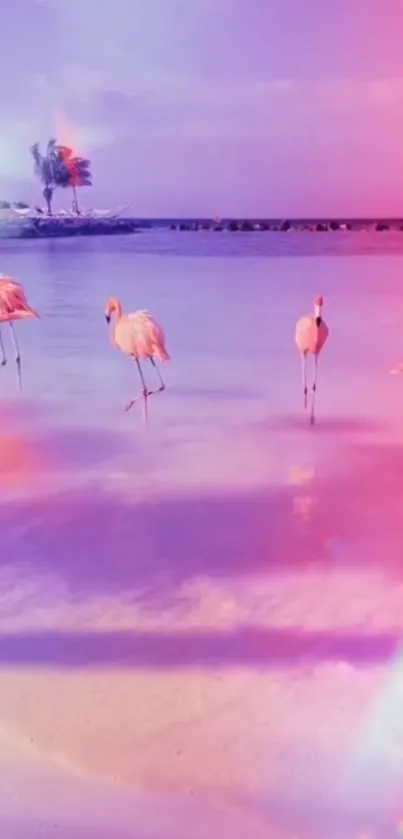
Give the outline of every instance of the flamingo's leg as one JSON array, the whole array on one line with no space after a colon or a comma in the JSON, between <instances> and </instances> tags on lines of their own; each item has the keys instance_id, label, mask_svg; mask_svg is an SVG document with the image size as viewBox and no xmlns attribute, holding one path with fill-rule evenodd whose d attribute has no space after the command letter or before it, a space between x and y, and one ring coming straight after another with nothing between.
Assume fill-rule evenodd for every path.
<instances>
[{"instance_id":1,"label":"flamingo's leg","mask_svg":"<svg viewBox=\"0 0 403 839\"><path fill-rule=\"evenodd\" d=\"M127 404L125 410L129 411L138 400L143 397L144 401L145 417L145 421L148 422L148 407L147 400L149 396L161 392L165 389L165 385L161 375L155 363L154 359L150 357L151 363L156 371L160 384L159 388L155 390L148 389L140 363L139 359L135 358L137 365L142 385L142 397L140 396L136 397Z\"/></svg>"},{"instance_id":2,"label":"flamingo's leg","mask_svg":"<svg viewBox=\"0 0 403 839\"><path fill-rule=\"evenodd\" d=\"M150 361L156 372L160 385L157 391L153 391L157 393L164 391L166 387L159 369L156 364L154 358L150 357Z\"/></svg>"},{"instance_id":3,"label":"flamingo's leg","mask_svg":"<svg viewBox=\"0 0 403 839\"><path fill-rule=\"evenodd\" d=\"M21 360L19 348L14 327L12 322L10 322L10 326L14 345L15 349L16 355L15 359L17 367L18 375L20 390L22 390L22 381L21 364Z\"/></svg>"},{"instance_id":4,"label":"flamingo's leg","mask_svg":"<svg viewBox=\"0 0 403 839\"><path fill-rule=\"evenodd\" d=\"M305 410L307 410L308 404L308 396L307 377L307 373L306 354L304 351L301 355L302 379L304 406Z\"/></svg>"},{"instance_id":5,"label":"flamingo's leg","mask_svg":"<svg viewBox=\"0 0 403 839\"><path fill-rule=\"evenodd\" d=\"M310 420L312 426L315 422L315 400L317 389L317 385L318 363L318 356L316 353L314 356L314 376L312 388L312 400Z\"/></svg>"},{"instance_id":6,"label":"flamingo's leg","mask_svg":"<svg viewBox=\"0 0 403 839\"><path fill-rule=\"evenodd\" d=\"M1 362L1 366L5 366L7 362L3 340L2 334L1 331L1 327L0 330L0 348L2 357Z\"/></svg>"},{"instance_id":7,"label":"flamingo's leg","mask_svg":"<svg viewBox=\"0 0 403 839\"><path fill-rule=\"evenodd\" d=\"M148 422L148 412L147 399L150 394L147 388L142 369L140 363L139 359L135 357L135 359L140 377L142 385L142 397L140 396L134 398L126 405L125 410L129 411L137 401L142 398L144 399L144 403L145 421Z\"/></svg>"}]
</instances>

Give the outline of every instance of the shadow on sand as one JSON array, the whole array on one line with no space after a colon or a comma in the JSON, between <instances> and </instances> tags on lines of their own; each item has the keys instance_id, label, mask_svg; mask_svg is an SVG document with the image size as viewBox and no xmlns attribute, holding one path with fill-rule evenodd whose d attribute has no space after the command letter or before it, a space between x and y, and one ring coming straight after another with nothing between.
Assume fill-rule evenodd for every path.
<instances>
[{"instance_id":1,"label":"shadow on sand","mask_svg":"<svg viewBox=\"0 0 403 839\"><path fill-rule=\"evenodd\" d=\"M329 631L305 631L301 628L291 629L262 628L249 626L228 632L204 631L159 632L123 631L31 631L0 635L0 665L15 668L31 665L77 669L93 667L146 668L162 670L172 668L237 668L241 667L262 668L288 668L302 665L310 666L326 662L340 662L358 667L382 664L394 655L399 644L399 635L391 633L378 633L365 636L357 632Z\"/></svg>"}]
</instances>

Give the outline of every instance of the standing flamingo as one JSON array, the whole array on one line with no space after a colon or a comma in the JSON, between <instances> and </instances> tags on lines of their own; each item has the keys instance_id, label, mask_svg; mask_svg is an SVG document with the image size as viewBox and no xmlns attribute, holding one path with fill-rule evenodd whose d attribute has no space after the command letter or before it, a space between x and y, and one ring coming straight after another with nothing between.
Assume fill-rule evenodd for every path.
<instances>
[{"instance_id":1,"label":"standing flamingo","mask_svg":"<svg viewBox=\"0 0 403 839\"><path fill-rule=\"evenodd\" d=\"M113 315L115 318L112 331L112 343L125 354L131 356L135 360L141 380L144 403L145 418L146 422L148 418L147 399L151 395L165 390L165 385L155 361L164 362L169 361L170 357L166 348L164 332L148 311L144 310L139 310L129 314L123 314L120 301L115 298L110 298L107 303L105 313L107 322L109 324ZM160 386L154 390L148 390L140 362L142 360L149 360L156 371ZM129 411L142 396L137 396L126 405L125 410Z\"/></svg>"},{"instance_id":2,"label":"standing flamingo","mask_svg":"<svg viewBox=\"0 0 403 839\"><path fill-rule=\"evenodd\" d=\"M28 304L24 290L21 284L9 276L0 275L0 348L2 355L1 366L6 365L7 361L1 330L1 324L9 322L10 326L16 355L15 359L17 367L20 388L22 391L21 357L13 324L13 321L31 318L39 318L39 316Z\"/></svg>"},{"instance_id":3,"label":"standing flamingo","mask_svg":"<svg viewBox=\"0 0 403 839\"><path fill-rule=\"evenodd\" d=\"M322 309L324 304L324 300L322 296L317 296L314 301L314 314L301 317L296 324L295 340L301 356L302 366L302 378L305 410L307 410L308 404L308 395L306 361L308 353L314 355L314 375L312 387L312 400L310 421L313 425L315 421L315 399L317 387L317 376L318 360L319 354L325 343L328 337L329 331L328 327L322 317Z\"/></svg>"}]
</instances>

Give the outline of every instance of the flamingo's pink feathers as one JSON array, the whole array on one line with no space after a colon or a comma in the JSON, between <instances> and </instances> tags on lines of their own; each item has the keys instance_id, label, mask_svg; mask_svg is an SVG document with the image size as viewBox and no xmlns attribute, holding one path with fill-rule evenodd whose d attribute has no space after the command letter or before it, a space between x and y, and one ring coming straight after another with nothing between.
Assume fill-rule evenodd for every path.
<instances>
[{"instance_id":1,"label":"flamingo's pink feathers","mask_svg":"<svg viewBox=\"0 0 403 839\"><path fill-rule=\"evenodd\" d=\"M145 310L138 310L136 312L118 317L115 321L113 332L113 339L116 346L124 353L140 359L152 358L158 361L163 362L168 361L170 357L166 347L165 335L161 327L155 320L149 312Z\"/></svg>"},{"instance_id":2,"label":"flamingo's pink feathers","mask_svg":"<svg viewBox=\"0 0 403 839\"><path fill-rule=\"evenodd\" d=\"M329 331L327 324L321 317L318 321L318 314L314 314L301 317L296 324L295 340L300 353L305 355L308 354L318 355L323 347L328 337ZM324 301L322 296L317 296L314 300L314 307L320 311Z\"/></svg>"},{"instance_id":3,"label":"flamingo's pink feathers","mask_svg":"<svg viewBox=\"0 0 403 839\"><path fill-rule=\"evenodd\" d=\"M29 318L38 318L39 316L29 305L22 285L12 278L8 276L0 276L0 322L4 322Z\"/></svg>"}]
</instances>

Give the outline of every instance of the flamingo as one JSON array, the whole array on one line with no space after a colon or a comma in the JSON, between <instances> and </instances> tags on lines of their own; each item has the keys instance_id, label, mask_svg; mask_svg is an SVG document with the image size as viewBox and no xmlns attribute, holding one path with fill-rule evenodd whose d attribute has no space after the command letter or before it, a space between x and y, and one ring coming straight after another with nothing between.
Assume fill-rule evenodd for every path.
<instances>
[{"instance_id":1,"label":"flamingo","mask_svg":"<svg viewBox=\"0 0 403 839\"><path fill-rule=\"evenodd\" d=\"M322 317L322 309L324 304L324 300L322 296L317 296L314 300L314 311L313 315L304 316L299 319L296 325L295 338L298 349L301 355L302 369L302 379L305 411L308 407L308 398L307 375L306 365L307 355L310 354L314 356L314 375L312 387L312 400L310 421L313 425L315 421L315 399L317 387L317 379L318 357L328 337L329 331L328 327Z\"/></svg>"},{"instance_id":2,"label":"flamingo","mask_svg":"<svg viewBox=\"0 0 403 839\"><path fill-rule=\"evenodd\" d=\"M16 355L15 359L17 367L20 390L22 390L21 357L13 323L14 321L31 318L39 318L39 314L29 306L22 285L10 276L0 275L0 348L2 356L1 366L5 366L7 362L1 329L1 323L9 323L10 325Z\"/></svg>"},{"instance_id":3,"label":"flamingo","mask_svg":"<svg viewBox=\"0 0 403 839\"><path fill-rule=\"evenodd\" d=\"M165 384L156 363L169 361L170 357L166 348L164 331L147 310L138 310L129 314L123 314L121 302L115 298L110 298L107 303L105 313L107 324L114 317L112 332L112 344L125 354L130 356L135 360L142 385L142 395L144 402L144 410L146 423L148 418L147 400L149 396L165 390ZM159 382L159 388L152 390L148 390L140 362L142 360L149 360L157 375ZM124 407L128 412L142 396L137 396Z\"/></svg>"}]
</instances>

